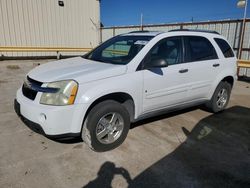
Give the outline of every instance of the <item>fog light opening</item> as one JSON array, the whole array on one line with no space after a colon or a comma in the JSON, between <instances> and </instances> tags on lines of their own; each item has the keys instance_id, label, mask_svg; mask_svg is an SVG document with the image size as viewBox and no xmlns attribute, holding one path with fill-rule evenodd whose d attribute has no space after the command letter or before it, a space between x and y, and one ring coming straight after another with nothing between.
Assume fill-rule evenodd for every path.
<instances>
[{"instance_id":1,"label":"fog light opening","mask_svg":"<svg viewBox=\"0 0 250 188\"><path fill-rule=\"evenodd\" d=\"M47 118L45 114L43 113L41 113L39 117L39 121L42 123L46 121Z\"/></svg>"}]
</instances>

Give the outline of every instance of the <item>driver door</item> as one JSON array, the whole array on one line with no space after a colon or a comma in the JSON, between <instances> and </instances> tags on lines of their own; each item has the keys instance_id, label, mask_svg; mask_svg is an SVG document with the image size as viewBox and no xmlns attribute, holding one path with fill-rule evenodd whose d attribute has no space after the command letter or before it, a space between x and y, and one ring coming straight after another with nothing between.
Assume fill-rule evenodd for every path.
<instances>
[{"instance_id":1,"label":"driver door","mask_svg":"<svg viewBox=\"0 0 250 188\"><path fill-rule=\"evenodd\" d=\"M155 110L159 110L170 106L174 106L182 103L186 101L189 86L186 80L189 74L188 69L185 63L183 63L183 42L182 37L170 37L160 41L151 49L149 53L146 57L144 61L144 66L143 75L144 79L143 104L143 112L145 113L150 112ZM164 60L168 63L167 67L158 68L150 65L153 61L158 59L159 60Z\"/></svg>"}]
</instances>

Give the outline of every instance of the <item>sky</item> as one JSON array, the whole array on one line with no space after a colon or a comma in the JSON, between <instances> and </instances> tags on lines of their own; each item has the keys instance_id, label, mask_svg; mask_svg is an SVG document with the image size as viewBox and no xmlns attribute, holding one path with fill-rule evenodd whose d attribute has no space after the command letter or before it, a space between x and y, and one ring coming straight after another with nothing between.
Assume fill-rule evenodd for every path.
<instances>
[{"instance_id":1,"label":"sky","mask_svg":"<svg viewBox=\"0 0 250 188\"><path fill-rule=\"evenodd\" d=\"M146 24L173 23L180 22L184 22L197 21L219 20L230 19L234 19L243 18L244 10L243 8L237 8L237 0L170 0L106 0L101 0L101 20L104 26L112 26L135 25L139 25L140 21L141 13L143 14L143 23ZM250 2L249 2L247 14L247 17L250 17Z\"/></svg>"}]
</instances>

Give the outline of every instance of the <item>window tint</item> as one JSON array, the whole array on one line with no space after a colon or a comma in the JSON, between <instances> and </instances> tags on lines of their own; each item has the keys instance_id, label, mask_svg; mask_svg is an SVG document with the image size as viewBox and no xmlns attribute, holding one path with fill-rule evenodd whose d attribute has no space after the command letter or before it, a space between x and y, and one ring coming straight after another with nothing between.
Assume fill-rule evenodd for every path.
<instances>
[{"instance_id":1,"label":"window tint","mask_svg":"<svg viewBox=\"0 0 250 188\"><path fill-rule=\"evenodd\" d=\"M87 55L83 56L83 58L101 62L106 63L116 64L120 64L124 65L129 63L152 38L152 36L117 36L105 42L98 47L93 50L89 53Z\"/></svg>"},{"instance_id":2,"label":"window tint","mask_svg":"<svg viewBox=\"0 0 250 188\"><path fill-rule=\"evenodd\" d=\"M182 42L181 37L169 37L171 38L164 39L158 43L153 47L149 53L149 60L146 62L149 63L153 61L154 60L163 59L169 64L167 65L172 65L176 64L181 63L182 59Z\"/></svg>"},{"instance_id":3,"label":"window tint","mask_svg":"<svg viewBox=\"0 0 250 188\"><path fill-rule=\"evenodd\" d=\"M102 57L108 58L115 57L128 56L129 51L133 43L133 41L129 42L130 41L118 41L106 48L102 51Z\"/></svg>"},{"instance_id":4,"label":"window tint","mask_svg":"<svg viewBox=\"0 0 250 188\"><path fill-rule=\"evenodd\" d=\"M224 57L228 58L233 57L234 57L234 55L233 51L229 45L225 40L217 38L213 39L215 40L221 50L224 55Z\"/></svg>"},{"instance_id":5,"label":"window tint","mask_svg":"<svg viewBox=\"0 0 250 188\"><path fill-rule=\"evenodd\" d=\"M193 36L187 36L186 38L185 36L186 48L186 60L187 62L198 61L209 60L213 59L217 59L218 57L215 50L213 46L208 39L204 38L205 37Z\"/></svg>"}]
</instances>

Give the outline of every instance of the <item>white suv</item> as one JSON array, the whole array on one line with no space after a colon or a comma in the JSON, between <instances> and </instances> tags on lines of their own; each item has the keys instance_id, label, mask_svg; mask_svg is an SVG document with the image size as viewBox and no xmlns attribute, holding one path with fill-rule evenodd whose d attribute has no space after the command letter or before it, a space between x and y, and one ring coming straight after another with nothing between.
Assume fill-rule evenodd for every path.
<instances>
[{"instance_id":1,"label":"white suv","mask_svg":"<svg viewBox=\"0 0 250 188\"><path fill-rule=\"evenodd\" d=\"M107 151L119 146L126 138L131 123L147 117L166 112L204 103L213 112L220 112L227 106L233 85L237 77L236 72L237 67L235 55L224 37L214 32L183 30L177 30L169 32L134 32L117 36L105 42L84 56L48 63L37 67L29 72L22 87L17 92L15 103L15 109L18 115L25 119L28 125L50 137L65 137L81 135L83 140L95 151Z\"/></svg>"}]
</instances>

